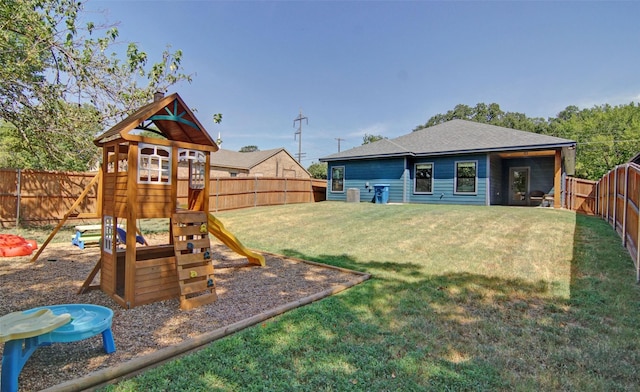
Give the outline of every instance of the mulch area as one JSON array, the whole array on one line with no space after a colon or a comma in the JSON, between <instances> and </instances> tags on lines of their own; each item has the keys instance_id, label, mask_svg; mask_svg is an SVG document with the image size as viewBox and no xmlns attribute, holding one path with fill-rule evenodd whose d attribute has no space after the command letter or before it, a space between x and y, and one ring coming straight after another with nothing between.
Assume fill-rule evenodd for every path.
<instances>
[{"instance_id":1,"label":"mulch area","mask_svg":"<svg viewBox=\"0 0 640 392\"><path fill-rule=\"evenodd\" d=\"M95 247L83 250L66 243L50 244L35 263L30 263L30 257L0 258L0 315L46 305L85 303L105 306L114 310L112 329L117 350L111 354L104 354L100 335L77 342L38 348L26 363L21 373L19 381L20 391L36 391L85 376L93 372L119 365L126 362L187 341L219 328L224 327L335 287L350 285L363 275L346 271L308 263L301 260L266 254L266 267L248 266L247 260L212 239L212 245L218 301L189 311L180 311L178 298L125 310L102 291L96 290L80 295L76 294L99 259L99 249ZM152 245L155 239L147 238ZM0 344L0 356L4 346Z\"/></svg>"}]
</instances>

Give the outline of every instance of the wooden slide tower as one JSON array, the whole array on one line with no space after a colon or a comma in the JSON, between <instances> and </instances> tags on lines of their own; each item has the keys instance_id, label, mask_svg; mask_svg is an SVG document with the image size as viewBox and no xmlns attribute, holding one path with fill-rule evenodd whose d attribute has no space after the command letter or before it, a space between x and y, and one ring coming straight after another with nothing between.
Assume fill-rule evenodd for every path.
<instances>
[{"instance_id":1,"label":"wooden slide tower","mask_svg":"<svg viewBox=\"0 0 640 392\"><path fill-rule=\"evenodd\" d=\"M100 204L102 224L101 259L85 282L84 289L88 288L100 270L100 288L122 306L128 308L180 296L182 309L188 309L216 300L215 285L207 225L209 198L210 153L218 150L217 145L178 94L155 96L153 102L146 105L95 139L94 143L103 149L103 164L101 169ZM170 218L170 234L166 244L150 246L136 246L136 221L147 218ZM185 206L178 206L178 173L188 173L188 201ZM117 229L126 221L126 247L118 246Z\"/></svg>"}]
</instances>

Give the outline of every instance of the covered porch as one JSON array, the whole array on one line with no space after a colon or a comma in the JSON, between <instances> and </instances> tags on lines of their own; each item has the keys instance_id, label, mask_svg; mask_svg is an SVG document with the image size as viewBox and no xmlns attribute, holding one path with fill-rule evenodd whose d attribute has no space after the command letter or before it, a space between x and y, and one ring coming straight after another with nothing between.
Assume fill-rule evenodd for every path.
<instances>
[{"instance_id":1,"label":"covered porch","mask_svg":"<svg viewBox=\"0 0 640 392\"><path fill-rule=\"evenodd\" d=\"M490 175L489 199L491 205L526 206L547 206L557 208L561 208L563 191L562 179L569 166L573 169L572 159L566 159L571 157L575 150L571 150L567 148L557 148L557 149L510 151L490 153L489 177Z\"/></svg>"}]
</instances>

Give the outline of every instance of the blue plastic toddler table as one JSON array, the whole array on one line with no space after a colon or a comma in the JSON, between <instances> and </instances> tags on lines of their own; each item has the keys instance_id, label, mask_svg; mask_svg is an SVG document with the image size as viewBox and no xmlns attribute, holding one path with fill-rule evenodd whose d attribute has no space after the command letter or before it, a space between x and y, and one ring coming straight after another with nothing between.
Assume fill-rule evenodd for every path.
<instances>
[{"instance_id":1,"label":"blue plastic toddler table","mask_svg":"<svg viewBox=\"0 0 640 392\"><path fill-rule=\"evenodd\" d=\"M0 392L16 392L18 388L18 377L25 363L37 348L55 343L69 343L85 339L101 333L105 353L114 353L116 349L111 329L113 314L111 309L101 306L89 304L66 304L40 307L20 312L16 312L0 317L0 343L5 342L2 361L2 370L0 382Z\"/></svg>"}]
</instances>

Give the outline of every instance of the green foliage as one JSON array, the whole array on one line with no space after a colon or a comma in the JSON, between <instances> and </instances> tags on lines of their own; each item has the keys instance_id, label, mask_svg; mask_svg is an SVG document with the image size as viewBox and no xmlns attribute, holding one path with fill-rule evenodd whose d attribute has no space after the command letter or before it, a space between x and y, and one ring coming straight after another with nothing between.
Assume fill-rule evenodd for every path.
<instances>
[{"instance_id":1,"label":"green foliage","mask_svg":"<svg viewBox=\"0 0 640 392\"><path fill-rule=\"evenodd\" d=\"M116 53L118 31L115 27L96 26L92 21L80 26L80 16L83 10L81 2L73 0L9 0L0 4L0 120L7 125L2 132L9 140L2 143L13 156L7 158L3 155L1 164L25 168L76 170L95 165L97 148L91 144L94 136L104 127L112 125L137 108L149 102L156 91L165 91L170 86L181 81L191 81L190 76L182 73L180 49L172 53L169 47L163 52L161 60L148 67L149 56L133 43L127 44L126 53ZM96 36L100 30L103 36Z\"/></svg>"},{"instance_id":2,"label":"green foliage","mask_svg":"<svg viewBox=\"0 0 640 392\"><path fill-rule=\"evenodd\" d=\"M554 136L577 141L576 164L576 177L597 180L617 165L624 163L640 151L640 104L633 103L618 106L604 105L581 110L576 106L568 106L555 117L545 119L528 117L522 113L502 111L497 103L487 104L479 103L474 107L460 104L445 114L438 114L432 117L423 125L416 127L415 131L455 119L462 119Z\"/></svg>"},{"instance_id":3,"label":"green foliage","mask_svg":"<svg viewBox=\"0 0 640 392\"><path fill-rule=\"evenodd\" d=\"M437 114L431 117L425 124L417 126L413 131L416 131L455 119L459 119L489 124L538 133L545 133L547 124L545 120L541 118L529 118L525 114L516 112L504 112L497 103L492 103L488 105L484 103L479 103L474 107L462 104L456 105L454 109L450 110L445 114Z\"/></svg>"},{"instance_id":4,"label":"green foliage","mask_svg":"<svg viewBox=\"0 0 640 392\"><path fill-rule=\"evenodd\" d=\"M577 141L576 177L598 180L611 169L626 162L640 151L640 104L631 103L627 105L612 106L608 105L596 106L592 108L580 110L576 106L571 106L558 114L557 118L549 120L550 124L549 134Z\"/></svg>"},{"instance_id":5,"label":"green foliage","mask_svg":"<svg viewBox=\"0 0 640 392\"><path fill-rule=\"evenodd\" d=\"M365 133L365 134L363 137L363 145L371 143L384 139L386 139L387 138L381 135L377 135L369 134Z\"/></svg>"},{"instance_id":6,"label":"green foliage","mask_svg":"<svg viewBox=\"0 0 640 392\"><path fill-rule=\"evenodd\" d=\"M312 163L307 169L307 171L311 174L312 178L321 179L327 179L328 164L325 162L321 162L317 163Z\"/></svg>"},{"instance_id":7,"label":"green foliage","mask_svg":"<svg viewBox=\"0 0 640 392\"><path fill-rule=\"evenodd\" d=\"M249 146L245 146L240 149L239 152L253 152L260 151L258 147L259 146L253 145L247 145Z\"/></svg>"}]
</instances>

